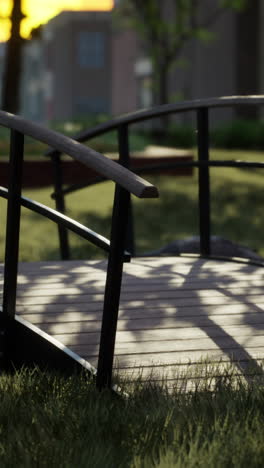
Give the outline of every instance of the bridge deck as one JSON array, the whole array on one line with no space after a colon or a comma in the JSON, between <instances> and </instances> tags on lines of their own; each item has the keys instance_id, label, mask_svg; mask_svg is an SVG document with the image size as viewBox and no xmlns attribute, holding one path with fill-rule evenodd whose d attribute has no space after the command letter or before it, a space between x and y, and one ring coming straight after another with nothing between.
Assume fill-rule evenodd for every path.
<instances>
[{"instance_id":1,"label":"bridge deck","mask_svg":"<svg viewBox=\"0 0 264 468\"><path fill-rule=\"evenodd\" d=\"M115 365L121 374L124 370L127 375L137 374L139 368L145 377L151 372L158 379L165 375L171 380L190 362L197 362L205 358L212 362L234 360L246 365L253 360L264 358L264 268L245 263L201 259L193 257L136 258L129 264L125 264L115 354ZM106 261L71 261L69 262L48 262L20 264L19 282L17 304L17 313L54 337L96 366L97 360L101 321Z\"/></svg>"}]
</instances>

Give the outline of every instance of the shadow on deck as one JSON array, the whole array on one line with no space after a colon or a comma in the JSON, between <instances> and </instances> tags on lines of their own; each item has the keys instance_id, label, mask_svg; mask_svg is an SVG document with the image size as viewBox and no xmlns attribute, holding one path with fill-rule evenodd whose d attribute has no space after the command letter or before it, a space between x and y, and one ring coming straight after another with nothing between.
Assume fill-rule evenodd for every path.
<instances>
[{"instance_id":1,"label":"shadow on deck","mask_svg":"<svg viewBox=\"0 0 264 468\"><path fill-rule=\"evenodd\" d=\"M173 382L177 375L190 367L190 363L194 364L206 359L208 363L234 362L242 374L247 375L249 369L261 371L259 363L264 357L264 292L263 288L264 270L262 266L255 266L247 262L231 262L187 256L183 257L138 258L125 265L123 277L121 299L115 350L115 367L120 375L125 375L132 378L140 373L143 380L151 376L157 380L167 379ZM17 314L39 328L91 364L96 367L98 357L106 268L106 261L69 261L20 264L17 301Z\"/></svg>"}]
</instances>

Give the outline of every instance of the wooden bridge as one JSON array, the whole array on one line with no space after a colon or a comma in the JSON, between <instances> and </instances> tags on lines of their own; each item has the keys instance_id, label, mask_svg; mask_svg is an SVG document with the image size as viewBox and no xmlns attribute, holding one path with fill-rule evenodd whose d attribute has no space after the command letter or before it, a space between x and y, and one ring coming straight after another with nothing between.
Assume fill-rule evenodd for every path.
<instances>
[{"instance_id":1,"label":"wooden bridge","mask_svg":"<svg viewBox=\"0 0 264 468\"><path fill-rule=\"evenodd\" d=\"M250 163L235 161L210 161L208 143L208 108L231 105L264 104L264 97L241 97L201 101L161 107L147 112L142 111L100 126L75 138L82 141L115 128L118 132L121 165L129 166L128 126L132 123L149 118L182 111L195 111L198 116L198 161L188 161L189 167L199 167L200 256L160 257L130 257L134 247L130 193L143 197L158 197L157 188L123 167L75 141L14 116L0 112L0 124L11 128L10 175L9 190L0 187L0 195L8 199L8 211L5 265L1 267L3 282L3 311L1 315L1 345L2 365L7 368L34 363L61 369L71 372L75 367L85 368L95 375L98 387L111 386L113 364L118 372L132 378L140 371L143 379L150 375L158 381L165 376L172 382L192 363L198 363L205 358L208 362L233 361L245 375L252 366L261 370L259 363L264 357L264 314L263 264L241 259L212 258L210 247L210 199L209 166L264 167L264 163ZM64 187L60 167L60 152L64 152L90 166L99 173L97 182L109 177L116 182L116 188L110 241L72 220L62 213L64 206L64 196L72 190ZM24 134L32 136L56 148L51 154L55 167L55 196L60 213L21 196L21 182ZM62 261L18 264L20 205L40 213L58 223ZM110 253L107 261L82 261L68 260L70 252L66 229L70 229Z\"/></svg>"},{"instance_id":2,"label":"wooden bridge","mask_svg":"<svg viewBox=\"0 0 264 468\"><path fill-rule=\"evenodd\" d=\"M189 367L188 362L197 363L207 358L211 363L233 361L243 368L264 357L264 269L244 261L238 262L216 261L190 257L137 258L124 265L115 350L115 369L129 377L139 375L145 379L151 374L156 379L162 379L165 375L172 382ZM106 261L64 261L53 263L21 264L18 280L17 311L18 316L35 325L69 348L96 367L98 358L106 269Z\"/></svg>"}]
</instances>

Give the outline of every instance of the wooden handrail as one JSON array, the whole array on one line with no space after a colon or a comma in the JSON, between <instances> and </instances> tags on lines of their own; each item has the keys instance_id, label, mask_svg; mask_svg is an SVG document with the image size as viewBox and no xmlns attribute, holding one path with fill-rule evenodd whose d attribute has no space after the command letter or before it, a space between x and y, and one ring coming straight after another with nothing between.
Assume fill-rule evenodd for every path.
<instances>
[{"instance_id":1,"label":"wooden handrail","mask_svg":"<svg viewBox=\"0 0 264 468\"><path fill-rule=\"evenodd\" d=\"M133 194L140 198L155 198L159 196L157 188L148 182L117 163L107 158L101 154L79 143L74 140L55 131L51 130L20 117L0 110L0 125L18 131L23 134L29 136L46 144L58 151L65 153L74 159L79 161L108 179L112 180Z\"/></svg>"}]
</instances>

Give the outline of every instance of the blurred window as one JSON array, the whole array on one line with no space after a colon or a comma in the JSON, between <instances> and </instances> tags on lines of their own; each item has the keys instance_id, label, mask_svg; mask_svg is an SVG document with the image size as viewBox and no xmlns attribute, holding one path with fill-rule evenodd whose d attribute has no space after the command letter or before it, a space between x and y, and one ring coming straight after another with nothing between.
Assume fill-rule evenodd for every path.
<instances>
[{"instance_id":1,"label":"blurred window","mask_svg":"<svg viewBox=\"0 0 264 468\"><path fill-rule=\"evenodd\" d=\"M77 53L77 58L79 66L83 68L89 68L98 69L103 67L105 62L105 42L104 33L100 32L92 32L82 31L78 34Z\"/></svg>"},{"instance_id":2,"label":"blurred window","mask_svg":"<svg viewBox=\"0 0 264 468\"><path fill-rule=\"evenodd\" d=\"M76 99L75 104L75 113L79 116L83 115L100 113L105 113L109 112L108 104L109 104L107 99L105 97L101 96L84 96L80 97L80 96Z\"/></svg>"}]
</instances>

